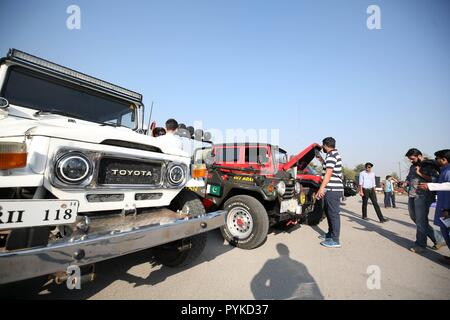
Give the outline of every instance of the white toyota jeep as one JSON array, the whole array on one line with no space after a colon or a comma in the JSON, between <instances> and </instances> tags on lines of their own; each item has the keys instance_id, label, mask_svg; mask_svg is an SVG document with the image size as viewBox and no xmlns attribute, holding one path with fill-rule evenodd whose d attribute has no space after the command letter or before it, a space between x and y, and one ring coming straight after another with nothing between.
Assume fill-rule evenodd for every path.
<instances>
[{"instance_id":1,"label":"white toyota jeep","mask_svg":"<svg viewBox=\"0 0 450 320\"><path fill-rule=\"evenodd\" d=\"M143 124L144 108L140 94L22 52L12 49L0 62L0 284L7 283L44 275L53 275L60 281L67 277L67 268L73 266L90 266L97 262L145 249L156 247L152 254L164 264L170 266L185 265L200 255L206 243L206 232L224 225L225 213L220 211L206 214L202 202L187 188L202 185L205 172L202 168L196 169L191 158L181 150L160 144L159 140L144 134Z\"/></svg>"}]
</instances>

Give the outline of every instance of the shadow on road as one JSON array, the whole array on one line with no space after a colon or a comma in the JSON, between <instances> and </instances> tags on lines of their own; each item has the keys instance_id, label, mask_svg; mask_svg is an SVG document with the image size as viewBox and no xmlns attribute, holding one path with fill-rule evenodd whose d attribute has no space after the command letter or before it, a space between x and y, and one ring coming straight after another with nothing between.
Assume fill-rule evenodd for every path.
<instances>
[{"instance_id":1,"label":"shadow on road","mask_svg":"<svg viewBox=\"0 0 450 320\"><path fill-rule=\"evenodd\" d=\"M312 229L320 236L325 236L327 232L322 229L317 225L315 226L311 226L311 230Z\"/></svg>"},{"instance_id":2,"label":"shadow on road","mask_svg":"<svg viewBox=\"0 0 450 320\"><path fill-rule=\"evenodd\" d=\"M225 244L222 236L219 230L215 230L208 233L208 239L206 249L199 258L192 264L186 267L180 268L172 268L161 266L153 257L152 249L145 250L99 263L95 266L96 277L95 281L89 283L83 284L82 290L68 290L65 284L59 285L52 283L42 288L40 287L45 283L40 279L35 279L23 281L8 285L0 286L0 299L74 299L78 300L90 298L116 281L124 281L137 287L144 286L153 286L163 281L167 278L173 275L214 259L219 256L235 248ZM132 268L146 263L150 264L152 268L149 274L145 277L134 276L128 272Z\"/></svg>"},{"instance_id":3,"label":"shadow on road","mask_svg":"<svg viewBox=\"0 0 450 320\"><path fill-rule=\"evenodd\" d=\"M413 228L411 229L416 229L416 225L413 223L411 223L400 220L393 218L392 219L392 215L386 216L388 218L393 222L400 224L406 227Z\"/></svg>"},{"instance_id":4,"label":"shadow on road","mask_svg":"<svg viewBox=\"0 0 450 320\"><path fill-rule=\"evenodd\" d=\"M342 213L353 222L360 224L363 228L353 227L356 229L364 231L375 232L398 245L408 250L415 245L414 240L404 238L400 236L396 233L383 228L383 225L378 223L373 223L368 221L362 220L360 215L353 212L345 209L341 209L341 215ZM440 260L443 256L436 252L431 250L428 250L423 254L421 256L446 267L450 268L447 264L441 262ZM395 223L395 220L390 218L392 221L387 223ZM408 223L402 222L404 224ZM416 227L413 225L414 229Z\"/></svg>"},{"instance_id":5,"label":"shadow on road","mask_svg":"<svg viewBox=\"0 0 450 320\"><path fill-rule=\"evenodd\" d=\"M302 225L300 224L295 224L297 225L292 225L287 227L280 225L271 227L269 230L269 234L277 235L280 234L285 233L289 234L298 230L302 228Z\"/></svg>"},{"instance_id":6,"label":"shadow on road","mask_svg":"<svg viewBox=\"0 0 450 320\"><path fill-rule=\"evenodd\" d=\"M393 218L393 213L396 214L402 214L404 213L400 211L407 210L409 209L405 208L402 208L397 206L397 209L388 208L390 209L388 210L397 210L393 212L389 212L389 215L386 215L386 208L383 208L384 204L378 201L379 206L382 211L383 215L388 218L392 221L398 223L407 227L416 228L416 226L414 223L410 223L400 220ZM362 202L363 201L359 200L357 202L361 204L361 214L357 214L353 212L355 215L361 217L362 215ZM408 205L408 203L407 202L403 202L397 201L397 205L400 204L404 204ZM368 203L368 207L373 207L373 203ZM370 215L370 212L368 212L368 215Z\"/></svg>"},{"instance_id":7,"label":"shadow on road","mask_svg":"<svg viewBox=\"0 0 450 320\"><path fill-rule=\"evenodd\" d=\"M279 243L277 246L277 250L280 256L276 259L268 260L263 267L251 282L251 289L255 299L260 300L323 300L324 298L314 279L310 274L304 264L292 259L289 255L289 250L286 245Z\"/></svg>"}]
</instances>

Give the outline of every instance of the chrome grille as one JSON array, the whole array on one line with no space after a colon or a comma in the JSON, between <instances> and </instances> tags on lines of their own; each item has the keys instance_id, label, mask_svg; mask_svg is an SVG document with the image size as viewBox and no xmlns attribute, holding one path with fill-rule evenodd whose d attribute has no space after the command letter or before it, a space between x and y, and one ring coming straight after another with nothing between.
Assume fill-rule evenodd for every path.
<instances>
[{"instance_id":1,"label":"chrome grille","mask_svg":"<svg viewBox=\"0 0 450 320\"><path fill-rule=\"evenodd\" d=\"M287 185L286 187L286 191L284 195L283 194L283 199L290 199L294 198L295 194L295 185L289 186L291 185Z\"/></svg>"},{"instance_id":2,"label":"chrome grille","mask_svg":"<svg viewBox=\"0 0 450 320\"><path fill-rule=\"evenodd\" d=\"M155 186L161 184L162 180L162 164L155 162L145 162L137 160L109 158L102 158L99 165L98 184L101 185L138 185Z\"/></svg>"}]
</instances>

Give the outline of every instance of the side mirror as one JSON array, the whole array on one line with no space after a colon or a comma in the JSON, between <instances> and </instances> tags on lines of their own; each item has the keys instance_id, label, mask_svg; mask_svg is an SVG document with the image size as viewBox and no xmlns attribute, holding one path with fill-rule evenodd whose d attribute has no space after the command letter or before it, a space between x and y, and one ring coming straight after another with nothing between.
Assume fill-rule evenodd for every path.
<instances>
[{"instance_id":1,"label":"side mirror","mask_svg":"<svg viewBox=\"0 0 450 320\"><path fill-rule=\"evenodd\" d=\"M9 102L6 98L0 97L0 109L5 110L9 107Z\"/></svg>"}]
</instances>

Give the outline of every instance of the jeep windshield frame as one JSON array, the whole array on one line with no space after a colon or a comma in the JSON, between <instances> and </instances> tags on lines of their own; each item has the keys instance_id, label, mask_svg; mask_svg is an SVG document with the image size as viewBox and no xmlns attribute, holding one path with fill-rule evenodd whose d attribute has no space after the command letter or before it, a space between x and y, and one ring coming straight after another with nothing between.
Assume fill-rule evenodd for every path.
<instances>
[{"instance_id":1,"label":"jeep windshield frame","mask_svg":"<svg viewBox=\"0 0 450 320\"><path fill-rule=\"evenodd\" d=\"M284 164L288 163L289 159L288 158L288 153L284 150L280 148L276 147L273 147L272 150L272 154L274 161L278 164Z\"/></svg>"},{"instance_id":2,"label":"jeep windshield frame","mask_svg":"<svg viewBox=\"0 0 450 320\"><path fill-rule=\"evenodd\" d=\"M63 115L65 113L79 119L100 124L126 127L133 130L138 129L139 119L138 111L140 107L136 103L110 95L49 74L18 65L13 65L8 68L6 77L0 92L0 96L5 97L11 104L47 113L51 113Z\"/></svg>"}]
</instances>

